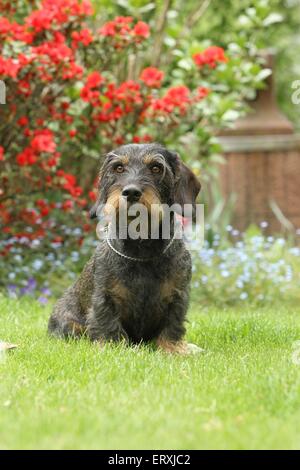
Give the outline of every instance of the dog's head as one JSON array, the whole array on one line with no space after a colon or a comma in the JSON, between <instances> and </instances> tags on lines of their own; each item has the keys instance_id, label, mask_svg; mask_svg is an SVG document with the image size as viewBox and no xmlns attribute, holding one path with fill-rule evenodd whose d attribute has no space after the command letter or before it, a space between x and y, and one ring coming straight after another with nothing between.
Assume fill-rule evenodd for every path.
<instances>
[{"instance_id":1,"label":"dog's head","mask_svg":"<svg viewBox=\"0 0 300 470\"><path fill-rule=\"evenodd\" d=\"M122 146L110 152L106 156L100 172L99 191L97 200L90 212L90 218L97 217L97 211L100 206L104 207L104 212L108 213L113 209L117 212L125 201L128 206L136 203L143 204L147 209L149 213L163 204L170 206L177 204L183 207L184 203L194 205L201 186L195 175L180 159L177 153L166 149L161 144L131 144Z\"/></svg>"}]
</instances>

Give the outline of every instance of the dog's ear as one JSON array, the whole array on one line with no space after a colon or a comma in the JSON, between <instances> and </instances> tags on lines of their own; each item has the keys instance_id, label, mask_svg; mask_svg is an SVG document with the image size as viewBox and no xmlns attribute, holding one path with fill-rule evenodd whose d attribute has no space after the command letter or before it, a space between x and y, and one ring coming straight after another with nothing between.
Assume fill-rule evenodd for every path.
<instances>
[{"instance_id":1,"label":"dog's ear","mask_svg":"<svg viewBox=\"0 0 300 470\"><path fill-rule=\"evenodd\" d=\"M102 162L100 170L98 175L97 190L98 194L97 195L97 199L92 207L89 212L89 215L90 219L94 219L98 216L97 215L98 208L104 204L104 197L105 199L104 192L105 194L103 186L101 183L102 179L104 181L103 177L106 171L107 165L114 154L115 153L111 152L102 157Z\"/></svg>"},{"instance_id":2,"label":"dog's ear","mask_svg":"<svg viewBox=\"0 0 300 470\"><path fill-rule=\"evenodd\" d=\"M95 219L97 216L97 210L99 206L99 201L98 199L89 211L89 218L91 219Z\"/></svg>"},{"instance_id":3,"label":"dog's ear","mask_svg":"<svg viewBox=\"0 0 300 470\"><path fill-rule=\"evenodd\" d=\"M101 170L98 178L97 189L98 195L97 193L97 198L94 204L89 211L89 218L91 219L95 219L97 216L97 211L101 203L101 194L100 190L101 178Z\"/></svg>"},{"instance_id":4,"label":"dog's ear","mask_svg":"<svg viewBox=\"0 0 300 470\"><path fill-rule=\"evenodd\" d=\"M177 179L175 193L175 203L176 203L183 207L185 203L186 204L192 204L194 208L196 203L196 199L201 189L201 185L199 181L196 176L185 163L184 164L177 154L178 164Z\"/></svg>"}]
</instances>

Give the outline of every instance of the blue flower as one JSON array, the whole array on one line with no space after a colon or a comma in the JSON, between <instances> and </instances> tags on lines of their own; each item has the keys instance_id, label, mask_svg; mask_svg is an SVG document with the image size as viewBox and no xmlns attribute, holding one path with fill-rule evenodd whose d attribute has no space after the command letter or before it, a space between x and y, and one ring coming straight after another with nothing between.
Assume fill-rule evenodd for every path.
<instances>
[{"instance_id":1,"label":"blue flower","mask_svg":"<svg viewBox=\"0 0 300 470\"><path fill-rule=\"evenodd\" d=\"M263 221L260 223L260 227L263 228L267 228L269 224L268 223L267 221Z\"/></svg>"},{"instance_id":2,"label":"blue flower","mask_svg":"<svg viewBox=\"0 0 300 470\"><path fill-rule=\"evenodd\" d=\"M292 247L294 248L290 248L289 252L294 256L298 256L296 257L300 256L300 249L297 247Z\"/></svg>"},{"instance_id":3,"label":"blue flower","mask_svg":"<svg viewBox=\"0 0 300 470\"><path fill-rule=\"evenodd\" d=\"M240 295L240 299L242 300L246 300L248 297L248 293L246 292L242 292Z\"/></svg>"},{"instance_id":4,"label":"blue flower","mask_svg":"<svg viewBox=\"0 0 300 470\"><path fill-rule=\"evenodd\" d=\"M37 259L32 262L32 266L36 271L40 270L44 263L42 260L38 259Z\"/></svg>"},{"instance_id":5,"label":"blue flower","mask_svg":"<svg viewBox=\"0 0 300 470\"><path fill-rule=\"evenodd\" d=\"M221 276L225 278L229 277L230 276L230 272L226 270L222 270L221 272Z\"/></svg>"},{"instance_id":6,"label":"blue flower","mask_svg":"<svg viewBox=\"0 0 300 470\"><path fill-rule=\"evenodd\" d=\"M14 284L8 284L7 287L8 291L15 292L17 288L18 287Z\"/></svg>"}]
</instances>

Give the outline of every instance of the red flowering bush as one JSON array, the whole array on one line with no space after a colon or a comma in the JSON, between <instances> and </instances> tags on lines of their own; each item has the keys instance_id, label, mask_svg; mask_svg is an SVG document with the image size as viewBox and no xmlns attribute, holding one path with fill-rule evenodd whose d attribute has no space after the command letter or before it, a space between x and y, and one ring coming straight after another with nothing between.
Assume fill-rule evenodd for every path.
<instances>
[{"instance_id":1,"label":"red flowering bush","mask_svg":"<svg viewBox=\"0 0 300 470\"><path fill-rule=\"evenodd\" d=\"M99 31L100 35L112 38L112 43L114 47L119 48L124 47L133 41L140 42L144 39L148 38L150 33L149 27L145 22L139 21L134 24L134 21L132 17L126 17L118 16L112 21L107 22Z\"/></svg>"},{"instance_id":2,"label":"red flowering bush","mask_svg":"<svg viewBox=\"0 0 300 470\"><path fill-rule=\"evenodd\" d=\"M154 88L159 88L164 77L164 73L160 70L154 67L146 67L142 72L140 76L140 80L145 83L146 86Z\"/></svg>"},{"instance_id":3,"label":"red flowering bush","mask_svg":"<svg viewBox=\"0 0 300 470\"><path fill-rule=\"evenodd\" d=\"M228 59L225 54L223 49L219 47L215 46L211 46L206 49L202 52L197 53L193 55L194 62L195 62L197 66L202 67L206 65L211 68L216 68L217 64L222 62L225 63L229 60Z\"/></svg>"},{"instance_id":4,"label":"red flowering bush","mask_svg":"<svg viewBox=\"0 0 300 470\"><path fill-rule=\"evenodd\" d=\"M185 80L164 83L165 75L163 71L146 63L133 71L129 58L142 55L151 32L147 23L129 16L120 16L100 26L93 25L93 10L89 0L43 0L35 7L35 2L0 2L0 78L6 85L6 105L1 105L0 138L0 222L4 239L0 246L0 255L4 264L10 259L18 259L9 266L13 273L12 280L25 277L21 267L32 251L26 251L26 246L46 259L50 252L57 258L57 249L63 245L65 254L82 244L84 233L92 229L89 220L84 221L82 211L87 209L95 197L94 183L96 179L100 155L117 145L127 142L143 142L158 140L176 147L180 137L196 128L203 120L215 122L204 109L203 102L210 97L218 80L218 66L227 67L228 58L220 47L210 47L190 58L193 73L188 72ZM206 66L213 70L208 82L207 74L201 78L201 69ZM52 261L43 265L46 273L53 265ZM203 134L204 141L208 142L208 134Z\"/></svg>"}]
</instances>

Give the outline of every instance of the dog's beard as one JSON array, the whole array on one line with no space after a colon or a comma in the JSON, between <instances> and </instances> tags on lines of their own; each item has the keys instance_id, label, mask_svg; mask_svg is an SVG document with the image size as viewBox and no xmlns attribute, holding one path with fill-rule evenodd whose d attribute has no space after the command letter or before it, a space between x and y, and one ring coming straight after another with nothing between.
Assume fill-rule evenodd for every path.
<instances>
[{"instance_id":1,"label":"dog's beard","mask_svg":"<svg viewBox=\"0 0 300 470\"><path fill-rule=\"evenodd\" d=\"M113 188L109 193L103 210L104 216L108 217L112 217L119 213L120 205L123 199L121 193L121 189L119 188Z\"/></svg>"},{"instance_id":2,"label":"dog's beard","mask_svg":"<svg viewBox=\"0 0 300 470\"><path fill-rule=\"evenodd\" d=\"M158 195L155 191L150 188L146 188L143 193L139 202L145 206L147 210L148 214L148 220L153 224L159 225L162 221L164 213L162 204L160 199Z\"/></svg>"},{"instance_id":3,"label":"dog's beard","mask_svg":"<svg viewBox=\"0 0 300 470\"><path fill-rule=\"evenodd\" d=\"M104 209L104 215L110 225L116 227L117 233L123 232L122 238L131 238L130 233L134 226L140 232L141 236L140 238L150 238L153 233L159 232L159 228L164 215L163 207L160 199L156 191L151 188L146 188L143 193L139 201L130 203L122 196L120 187L110 190Z\"/></svg>"}]
</instances>

